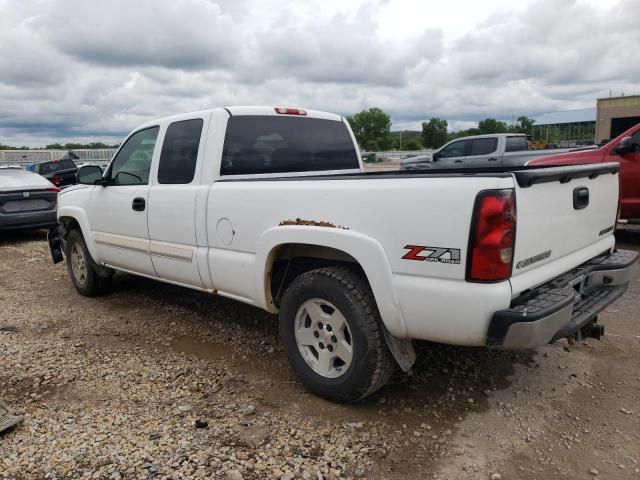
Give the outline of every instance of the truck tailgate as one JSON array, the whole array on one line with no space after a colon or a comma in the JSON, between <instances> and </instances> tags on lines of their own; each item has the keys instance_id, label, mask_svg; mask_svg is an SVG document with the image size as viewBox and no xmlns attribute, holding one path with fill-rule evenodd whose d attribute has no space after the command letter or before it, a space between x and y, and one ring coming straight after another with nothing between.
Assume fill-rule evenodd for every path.
<instances>
[{"instance_id":1,"label":"truck tailgate","mask_svg":"<svg viewBox=\"0 0 640 480\"><path fill-rule=\"evenodd\" d=\"M618 204L618 163L607 163L595 165L566 166L543 169L530 169L514 172L516 193L517 223L513 268L511 283L514 296L525 290L535 287L611 248L614 243L613 235Z\"/></svg>"}]
</instances>

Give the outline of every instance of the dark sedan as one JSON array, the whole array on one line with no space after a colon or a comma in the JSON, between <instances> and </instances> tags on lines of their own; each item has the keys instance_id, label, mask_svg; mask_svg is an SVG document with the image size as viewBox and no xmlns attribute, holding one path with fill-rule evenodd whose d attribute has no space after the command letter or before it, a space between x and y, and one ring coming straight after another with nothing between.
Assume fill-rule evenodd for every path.
<instances>
[{"instance_id":1,"label":"dark sedan","mask_svg":"<svg viewBox=\"0 0 640 480\"><path fill-rule=\"evenodd\" d=\"M77 166L72 158L64 158L57 160L44 162L28 166L27 170L31 171L43 176L57 187L63 187L76 184L76 180Z\"/></svg>"},{"instance_id":2,"label":"dark sedan","mask_svg":"<svg viewBox=\"0 0 640 480\"><path fill-rule=\"evenodd\" d=\"M57 202L57 195L60 189L38 174L23 170L19 168L0 168L0 231L16 229L33 229L50 227L57 224L56 212Z\"/></svg>"}]
</instances>

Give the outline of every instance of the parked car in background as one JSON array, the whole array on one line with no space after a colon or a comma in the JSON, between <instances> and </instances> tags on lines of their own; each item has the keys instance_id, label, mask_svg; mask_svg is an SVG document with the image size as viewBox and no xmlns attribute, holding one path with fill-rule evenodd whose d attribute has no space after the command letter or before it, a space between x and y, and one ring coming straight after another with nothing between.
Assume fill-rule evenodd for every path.
<instances>
[{"instance_id":1,"label":"parked car in background","mask_svg":"<svg viewBox=\"0 0 640 480\"><path fill-rule=\"evenodd\" d=\"M12 229L33 229L50 227L56 225L56 209L57 195L60 189L38 174L24 170L19 168L0 168L0 231Z\"/></svg>"},{"instance_id":2,"label":"parked car in background","mask_svg":"<svg viewBox=\"0 0 640 480\"><path fill-rule=\"evenodd\" d=\"M66 157L61 159L28 165L26 169L42 176L58 187L64 187L76 184L76 176L78 168L73 159L69 157Z\"/></svg>"},{"instance_id":3,"label":"parked car in background","mask_svg":"<svg viewBox=\"0 0 640 480\"><path fill-rule=\"evenodd\" d=\"M292 368L310 390L333 400L351 402L368 396L387 382L396 362L407 371L415 360L412 338L459 345L500 347L511 349L531 348L582 332L585 336L601 336L603 327L595 322L598 313L623 294L629 283L637 253L615 249L614 227L618 197L617 164L552 168L476 168L460 172L430 169L424 172L365 172L352 131L344 117L324 112L280 107L227 107L151 121L133 131L119 149L105 173L97 166L83 166L78 173L79 184L59 193L58 227L49 233L52 258L58 263L66 256L70 280L81 295L91 296L106 292L115 269L245 302L280 316L280 334ZM585 204L584 191L592 193Z\"/></svg>"},{"instance_id":4,"label":"parked car in background","mask_svg":"<svg viewBox=\"0 0 640 480\"><path fill-rule=\"evenodd\" d=\"M547 156L529 161L526 165L539 166L589 164L611 162L618 162L620 166L620 219L622 223L640 224L640 123L596 149L575 151L558 155Z\"/></svg>"},{"instance_id":5,"label":"parked car in background","mask_svg":"<svg viewBox=\"0 0 640 480\"><path fill-rule=\"evenodd\" d=\"M432 153L433 168L467 168L488 167L492 168L520 166L536 158L564 151L570 151L569 149L539 150L530 149L526 134L485 134L487 135L470 136L454 139Z\"/></svg>"}]
</instances>

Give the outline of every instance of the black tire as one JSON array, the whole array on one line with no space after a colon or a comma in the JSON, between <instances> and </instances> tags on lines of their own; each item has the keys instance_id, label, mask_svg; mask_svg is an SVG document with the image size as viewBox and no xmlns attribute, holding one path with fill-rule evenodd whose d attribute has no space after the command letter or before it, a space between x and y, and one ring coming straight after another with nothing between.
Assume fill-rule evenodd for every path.
<instances>
[{"instance_id":1,"label":"black tire","mask_svg":"<svg viewBox=\"0 0 640 480\"><path fill-rule=\"evenodd\" d=\"M395 362L387 346L384 336L381 318L368 283L362 274L351 269L340 267L325 267L304 273L294 279L285 292L280 307L280 334L283 340L288 359L297 376L306 387L315 394L336 402L351 403L362 399L373 393L386 384L395 368ZM348 325L352 351L352 356L349 367L335 379L318 374L303 356L300 350L309 347L299 347L296 338L296 319L306 302L317 299L328 302L337 308ZM305 321L308 325L311 321L310 316ZM320 351L313 348L314 355Z\"/></svg>"},{"instance_id":2,"label":"black tire","mask_svg":"<svg viewBox=\"0 0 640 480\"><path fill-rule=\"evenodd\" d=\"M65 253L67 260L67 266L70 277L76 289L81 295L90 297L104 294L111 288L111 275L105 276L98 275L96 266L87 248L81 232L76 229L72 229L68 234ZM72 264L74 256L76 252L82 256L84 268L83 271L84 275L79 275L74 270Z\"/></svg>"}]
</instances>

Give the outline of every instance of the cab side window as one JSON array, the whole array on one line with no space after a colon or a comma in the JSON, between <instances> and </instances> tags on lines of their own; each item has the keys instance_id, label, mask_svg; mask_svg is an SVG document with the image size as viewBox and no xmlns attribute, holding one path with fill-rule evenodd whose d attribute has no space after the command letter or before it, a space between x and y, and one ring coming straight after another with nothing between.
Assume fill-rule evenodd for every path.
<instances>
[{"instance_id":1,"label":"cab side window","mask_svg":"<svg viewBox=\"0 0 640 480\"><path fill-rule=\"evenodd\" d=\"M158 182L161 184L187 184L192 182L195 172L200 140L203 126L203 119L193 119L175 122L168 127L165 137L160 158L158 172Z\"/></svg>"},{"instance_id":2,"label":"cab side window","mask_svg":"<svg viewBox=\"0 0 640 480\"><path fill-rule=\"evenodd\" d=\"M110 183L117 185L144 185L148 184L149 176L153 154L159 129L159 127L152 127L135 133L125 143L111 163L110 171L108 176Z\"/></svg>"},{"instance_id":3,"label":"cab side window","mask_svg":"<svg viewBox=\"0 0 640 480\"><path fill-rule=\"evenodd\" d=\"M471 145L471 149L470 156L484 155L488 155L496 151L497 147L498 139L496 138L480 138L476 139L473 139Z\"/></svg>"},{"instance_id":4,"label":"cab side window","mask_svg":"<svg viewBox=\"0 0 640 480\"><path fill-rule=\"evenodd\" d=\"M440 153L440 158L446 158L467 156L469 140L460 140L452 143L443 149Z\"/></svg>"},{"instance_id":5,"label":"cab side window","mask_svg":"<svg viewBox=\"0 0 640 480\"><path fill-rule=\"evenodd\" d=\"M510 136L512 137L507 137L506 141L505 152L528 151L528 144L526 136Z\"/></svg>"}]
</instances>

